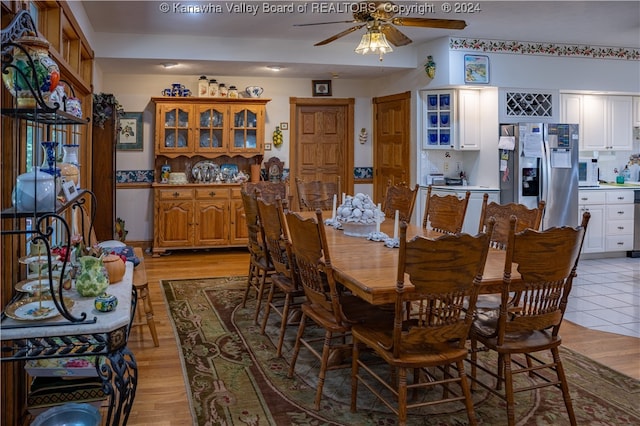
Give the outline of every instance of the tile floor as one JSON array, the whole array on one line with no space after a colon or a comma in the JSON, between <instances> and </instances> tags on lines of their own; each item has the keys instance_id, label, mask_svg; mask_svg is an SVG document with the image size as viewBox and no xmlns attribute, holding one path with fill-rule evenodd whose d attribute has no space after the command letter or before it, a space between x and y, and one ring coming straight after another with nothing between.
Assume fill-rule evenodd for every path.
<instances>
[{"instance_id":1,"label":"tile floor","mask_svg":"<svg viewBox=\"0 0 640 426\"><path fill-rule=\"evenodd\" d=\"M593 259L580 259L578 267L578 274L574 282L565 316L567 320L592 329L616 333L640 338L640 258L619 258Z\"/></svg>"}]
</instances>

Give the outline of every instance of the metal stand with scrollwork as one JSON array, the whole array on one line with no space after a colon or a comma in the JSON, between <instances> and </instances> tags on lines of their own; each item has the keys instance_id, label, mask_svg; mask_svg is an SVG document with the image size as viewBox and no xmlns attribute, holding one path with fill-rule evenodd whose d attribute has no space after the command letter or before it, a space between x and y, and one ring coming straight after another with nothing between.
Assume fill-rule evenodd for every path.
<instances>
[{"instance_id":1,"label":"metal stand with scrollwork","mask_svg":"<svg viewBox=\"0 0 640 426\"><path fill-rule=\"evenodd\" d=\"M39 209L37 205L32 211L24 211L15 206L0 210L0 235L20 237L22 241L29 241L45 248L42 252L38 251L38 260L47 271L43 281L49 283L49 292L59 315L30 322L7 314L7 308L25 298L26 293L16 291L7 305L3 306L0 324L0 361L5 362L86 356L95 356L96 372L102 383L102 388L109 401L106 425L125 425L134 400L137 386L137 365L133 354L126 346L137 303L137 294L133 284L133 265L127 262L127 271L121 283L110 286L109 292L117 296L119 305L112 313L98 313L93 308L93 298L83 298L73 290L64 290L68 257L64 255L59 263L59 279L53 276L52 240L62 245L71 246L71 231L63 212L82 209L80 230L89 246L96 242L87 240L92 231L97 202L95 195L89 190L79 189L73 200L55 201L53 208ZM49 140L65 125L85 125L89 122L67 113L59 103L48 104L37 86L38 80L35 63L29 52L18 40L26 34L37 35L37 31L29 12L21 11L1 33L2 47L2 77L10 74L30 92L36 104L32 107L2 108L1 115L15 120L17 129L23 126L17 122L22 120L40 128ZM14 63L15 51L25 57L27 66L17 67ZM15 146L21 146L23 136L14 137ZM91 199L90 214L85 215L87 199ZM17 177L19 166L16 160L12 167ZM84 224L85 216L91 220L87 229ZM33 131L33 146L37 137ZM22 158L17 151L16 159Z\"/></svg>"}]
</instances>

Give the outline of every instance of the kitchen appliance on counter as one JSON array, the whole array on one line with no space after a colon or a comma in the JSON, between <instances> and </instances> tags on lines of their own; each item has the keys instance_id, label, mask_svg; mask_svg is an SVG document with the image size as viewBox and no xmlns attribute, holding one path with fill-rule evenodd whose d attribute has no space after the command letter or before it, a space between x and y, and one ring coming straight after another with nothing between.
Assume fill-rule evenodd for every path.
<instances>
[{"instance_id":1,"label":"kitchen appliance on counter","mask_svg":"<svg viewBox=\"0 0 640 426\"><path fill-rule=\"evenodd\" d=\"M579 149L578 124L525 123L500 125L499 160L500 186L500 204L512 202L526 205L530 208L536 208L540 199L546 202L542 226L545 229L556 226L578 226L578 155Z\"/></svg>"},{"instance_id":2,"label":"kitchen appliance on counter","mask_svg":"<svg viewBox=\"0 0 640 426\"><path fill-rule=\"evenodd\" d=\"M599 187L599 179L598 160L594 158L580 158L578 164L578 173L579 187L584 188L588 188Z\"/></svg>"}]
</instances>

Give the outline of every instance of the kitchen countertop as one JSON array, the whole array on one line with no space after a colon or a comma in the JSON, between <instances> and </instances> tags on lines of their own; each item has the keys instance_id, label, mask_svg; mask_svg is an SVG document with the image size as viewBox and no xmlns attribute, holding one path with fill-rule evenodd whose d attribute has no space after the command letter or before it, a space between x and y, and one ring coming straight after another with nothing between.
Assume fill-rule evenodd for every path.
<instances>
[{"instance_id":1,"label":"kitchen countertop","mask_svg":"<svg viewBox=\"0 0 640 426\"><path fill-rule=\"evenodd\" d=\"M601 183L599 187L582 187L578 189L582 190L601 190L624 189L640 189L640 182L628 182L623 184L609 183Z\"/></svg>"},{"instance_id":2,"label":"kitchen countertop","mask_svg":"<svg viewBox=\"0 0 640 426\"><path fill-rule=\"evenodd\" d=\"M482 186L466 185L468 186L458 185L434 185L433 188L441 190L464 191L469 191L473 192L486 191L490 192L495 191L499 191L499 188L495 187ZM428 186L422 186L420 187L426 189Z\"/></svg>"}]
</instances>

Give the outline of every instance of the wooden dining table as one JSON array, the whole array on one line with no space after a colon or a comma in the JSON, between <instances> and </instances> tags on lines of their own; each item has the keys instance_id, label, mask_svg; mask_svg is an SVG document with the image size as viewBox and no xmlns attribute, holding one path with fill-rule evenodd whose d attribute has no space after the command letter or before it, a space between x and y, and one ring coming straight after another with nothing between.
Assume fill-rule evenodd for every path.
<instances>
[{"instance_id":1,"label":"wooden dining table","mask_svg":"<svg viewBox=\"0 0 640 426\"><path fill-rule=\"evenodd\" d=\"M325 225L328 246L331 262L336 280L356 295L369 303L377 305L392 303L396 300L396 288L399 248L389 248L381 241L372 241L362 237L346 236L342 230L336 229L332 226ZM500 293L503 276L506 251L490 248L485 265L480 292L484 294L491 294ZM433 238L443 235L441 233L410 224L407 229L407 238L412 238L417 235ZM380 230L392 238L394 233L394 220L387 220L381 224ZM410 291L413 286L410 282L408 276L405 276L405 289ZM315 217L315 212L303 212L299 214L306 218ZM519 279L519 274L514 266L512 270L512 279ZM323 212L323 218L330 218L330 212Z\"/></svg>"}]
</instances>

